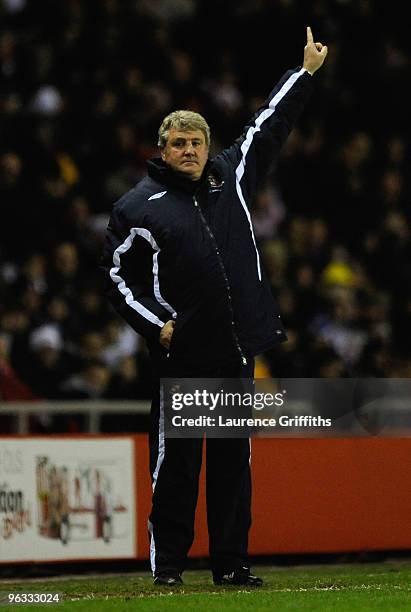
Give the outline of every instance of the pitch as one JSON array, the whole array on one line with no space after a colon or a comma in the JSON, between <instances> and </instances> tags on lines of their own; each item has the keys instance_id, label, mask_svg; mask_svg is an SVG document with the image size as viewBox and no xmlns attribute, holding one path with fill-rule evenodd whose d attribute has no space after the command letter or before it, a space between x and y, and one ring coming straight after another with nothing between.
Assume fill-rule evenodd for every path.
<instances>
[{"instance_id":1,"label":"pitch","mask_svg":"<svg viewBox=\"0 0 411 612\"><path fill-rule=\"evenodd\" d=\"M317 565L290 567L254 567L254 572L265 580L264 587L256 590L244 589L240 587L217 588L212 584L209 573L204 571L189 571L184 574L184 586L174 591L153 586L149 573L143 573L78 576L20 581L0 580L0 590L4 598L5 593L44 592L60 592L63 603L42 605L25 605L23 610L71 610L81 612L129 611L133 610L150 611L184 610L207 611L212 610L237 612L245 609L286 611L291 610L348 611L379 610L390 611L411 608L411 560L364 564Z\"/></svg>"}]
</instances>

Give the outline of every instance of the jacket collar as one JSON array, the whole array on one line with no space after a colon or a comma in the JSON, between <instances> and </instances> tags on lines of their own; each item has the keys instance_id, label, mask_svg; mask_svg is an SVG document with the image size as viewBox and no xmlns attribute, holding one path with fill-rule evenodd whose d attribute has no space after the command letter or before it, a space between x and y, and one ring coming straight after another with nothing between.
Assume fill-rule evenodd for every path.
<instances>
[{"instance_id":1,"label":"jacket collar","mask_svg":"<svg viewBox=\"0 0 411 612\"><path fill-rule=\"evenodd\" d=\"M175 171L160 158L156 157L147 161L147 165L148 175L154 180L166 186L183 191L193 196L206 182L208 173L211 165L209 159L207 162L200 179L196 181L192 181L183 175Z\"/></svg>"}]
</instances>

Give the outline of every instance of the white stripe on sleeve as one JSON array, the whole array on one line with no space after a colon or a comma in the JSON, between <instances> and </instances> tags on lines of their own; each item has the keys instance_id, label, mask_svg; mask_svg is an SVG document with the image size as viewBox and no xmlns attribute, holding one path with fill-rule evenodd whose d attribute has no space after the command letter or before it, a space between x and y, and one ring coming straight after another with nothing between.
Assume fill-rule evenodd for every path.
<instances>
[{"instance_id":1,"label":"white stripe on sleeve","mask_svg":"<svg viewBox=\"0 0 411 612\"><path fill-rule=\"evenodd\" d=\"M130 230L129 235L123 243L114 251L113 258L114 267L110 271L110 278L117 284L119 291L124 295L127 304L142 316L152 323L162 327L164 326L164 322L142 304L135 299L129 287L127 287L125 280L118 274L121 267L120 257L131 248L134 239L136 235L140 236L149 242L155 252L153 255L153 262L154 294L158 302L176 318L176 312L172 307L162 296L160 291L158 275L158 255L161 251L152 235L147 229L135 227Z\"/></svg>"},{"instance_id":2,"label":"white stripe on sleeve","mask_svg":"<svg viewBox=\"0 0 411 612\"><path fill-rule=\"evenodd\" d=\"M256 253L257 263L257 268L259 280L261 281L261 272L260 259L256 243L250 214L243 195L241 185L241 180L245 171L246 159L247 154L251 146L254 136L260 129L263 122L271 116L275 111L278 104L288 92L302 74L306 72L303 68L299 71L291 75L283 85L274 97L270 100L269 105L257 118L254 125L249 128L244 141L241 146L242 157L239 164L236 169L236 187L237 193L247 218L249 225Z\"/></svg>"}]
</instances>

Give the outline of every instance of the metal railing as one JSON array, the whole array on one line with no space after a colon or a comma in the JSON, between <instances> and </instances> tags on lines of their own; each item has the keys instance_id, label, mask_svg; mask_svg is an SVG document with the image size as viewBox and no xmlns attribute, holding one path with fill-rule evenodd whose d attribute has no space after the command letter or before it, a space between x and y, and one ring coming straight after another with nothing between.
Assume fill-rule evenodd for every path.
<instances>
[{"instance_id":1,"label":"metal railing","mask_svg":"<svg viewBox=\"0 0 411 612\"><path fill-rule=\"evenodd\" d=\"M68 401L51 400L35 402L0 402L0 416L12 416L12 434L26 435L30 433L30 416L36 416L41 420L50 416L59 415L81 415L85 417L85 421L82 433L97 434L101 432L101 420L103 415L119 416L130 415L148 416L150 412L150 401L116 400L112 401L102 400L72 400ZM393 398L388 401L384 400L375 400L370 433L380 433L384 435L411 435L411 398ZM358 418L353 419L352 414L348 414L348 423L342 418L337 420L333 429L337 435L343 433L350 436L364 433L364 428L359 425ZM287 414L294 415L314 414L312 404L307 401L301 400L292 402L287 405ZM304 433L304 429L297 427L293 429L293 434ZM5 432L1 432L1 419L0 422L0 435ZM316 431L312 431L312 435L316 435ZM366 430L369 429L366 423Z\"/></svg>"},{"instance_id":2,"label":"metal railing","mask_svg":"<svg viewBox=\"0 0 411 612\"><path fill-rule=\"evenodd\" d=\"M107 414L129 414L148 415L150 411L150 402L145 400L143 401L125 401L89 400L53 401L32 402L0 402L0 416L7 415L13 417L13 431L17 434L25 435L30 433L30 416L35 416L39 417L43 415L80 414L86 416L86 432L94 434L100 432L100 426L101 416Z\"/></svg>"}]
</instances>

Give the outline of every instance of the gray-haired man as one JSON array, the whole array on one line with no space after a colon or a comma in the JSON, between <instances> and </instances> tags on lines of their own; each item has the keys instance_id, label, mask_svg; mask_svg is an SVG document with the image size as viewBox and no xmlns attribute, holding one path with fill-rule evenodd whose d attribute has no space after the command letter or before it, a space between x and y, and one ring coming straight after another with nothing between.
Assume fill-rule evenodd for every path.
<instances>
[{"instance_id":1,"label":"gray-haired man","mask_svg":"<svg viewBox=\"0 0 411 612\"><path fill-rule=\"evenodd\" d=\"M164 119L159 131L160 158L148 161L148 176L116 203L111 216L104 259L112 304L137 332L146 337L156 378L253 378L255 356L287 338L280 317L261 266L250 217L250 205L257 188L272 167L284 142L308 99L313 88L312 74L323 64L328 48L315 42L308 27L303 67L286 73L234 143L214 158L209 160L210 130L203 117L190 111L176 111ZM151 562L155 583L172 586L179 584L194 534L194 522L203 440L198 438L174 439L164 437L164 408L157 384L153 397L150 439L150 464L153 483L153 504L149 522ZM248 439L207 439L207 510L211 564L215 583L260 586L262 581L250 573L247 555L251 510L250 448Z\"/></svg>"}]
</instances>

